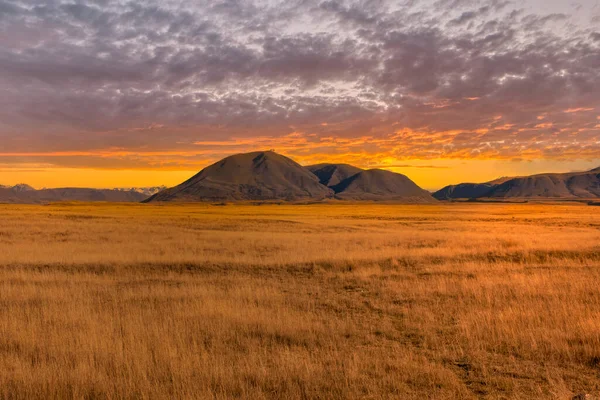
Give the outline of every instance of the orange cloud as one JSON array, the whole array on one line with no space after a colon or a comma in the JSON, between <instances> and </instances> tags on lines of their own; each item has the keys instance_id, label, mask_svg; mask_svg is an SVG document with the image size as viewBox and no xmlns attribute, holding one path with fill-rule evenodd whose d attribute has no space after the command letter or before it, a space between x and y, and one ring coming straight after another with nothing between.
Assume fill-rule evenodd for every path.
<instances>
[{"instance_id":1,"label":"orange cloud","mask_svg":"<svg viewBox=\"0 0 600 400\"><path fill-rule=\"evenodd\" d=\"M574 113L583 112L592 111L595 109L593 108L571 108L564 111L566 113Z\"/></svg>"}]
</instances>

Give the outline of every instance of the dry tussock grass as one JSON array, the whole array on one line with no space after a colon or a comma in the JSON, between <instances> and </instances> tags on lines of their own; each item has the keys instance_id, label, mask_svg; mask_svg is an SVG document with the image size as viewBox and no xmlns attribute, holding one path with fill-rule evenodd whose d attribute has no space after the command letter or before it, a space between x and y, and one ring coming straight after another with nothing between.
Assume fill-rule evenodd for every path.
<instances>
[{"instance_id":1,"label":"dry tussock grass","mask_svg":"<svg viewBox=\"0 0 600 400\"><path fill-rule=\"evenodd\" d=\"M50 206L0 206L0 397L13 399L52 398L436 398L568 398L579 393L600 394L600 213L595 208L581 205L510 205L458 204L423 206L373 205L266 205L260 206L59 204Z\"/></svg>"}]
</instances>

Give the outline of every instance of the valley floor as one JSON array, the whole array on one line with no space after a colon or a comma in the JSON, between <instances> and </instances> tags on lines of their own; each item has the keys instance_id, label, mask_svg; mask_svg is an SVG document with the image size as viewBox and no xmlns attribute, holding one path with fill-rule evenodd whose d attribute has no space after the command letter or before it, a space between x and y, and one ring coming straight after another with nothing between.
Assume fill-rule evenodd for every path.
<instances>
[{"instance_id":1,"label":"valley floor","mask_svg":"<svg viewBox=\"0 0 600 400\"><path fill-rule=\"evenodd\" d=\"M16 399L121 398L392 398L413 399L496 398L568 399L578 394L600 395L600 214L597 208L578 204L453 204L433 205L355 205L349 204L232 206L194 205L59 204L47 206L0 205L0 398Z\"/></svg>"}]
</instances>

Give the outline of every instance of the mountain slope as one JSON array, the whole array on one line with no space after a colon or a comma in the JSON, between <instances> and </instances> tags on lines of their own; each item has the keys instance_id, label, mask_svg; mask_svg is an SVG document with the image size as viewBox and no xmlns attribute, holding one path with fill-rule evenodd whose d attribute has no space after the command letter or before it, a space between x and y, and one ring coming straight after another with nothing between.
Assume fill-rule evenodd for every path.
<instances>
[{"instance_id":1,"label":"mountain slope","mask_svg":"<svg viewBox=\"0 0 600 400\"><path fill-rule=\"evenodd\" d=\"M318 177L321 184L330 187L338 184L342 181L362 171L360 168L347 164L318 164L305 167Z\"/></svg>"},{"instance_id":2,"label":"mountain slope","mask_svg":"<svg viewBox=\"0 0 600 400\"><path fill-rule=\"evenodd\" d=\"M360 172L331 187L336 193L336 198L349 200L399 201L413 203L431 203L436 201L429 192L425 191L404 175L385 170L375 169Z\"/></svg>"},{"instance_id":3,"label":"mountain slope","mask_svg":"<svg viewBox=\"0 0 600 400\"><path fill-rule=\"evenodd\" d=\"M332 197L333 193L330 189L319 183L319 179L313 174L292 160L288 158L271 151L232 155L204 169L187 181L175 187L159 192L146 201L182 201L186 202L203 201L281 200L322 199Z\"/></svg>"}]
</instances>

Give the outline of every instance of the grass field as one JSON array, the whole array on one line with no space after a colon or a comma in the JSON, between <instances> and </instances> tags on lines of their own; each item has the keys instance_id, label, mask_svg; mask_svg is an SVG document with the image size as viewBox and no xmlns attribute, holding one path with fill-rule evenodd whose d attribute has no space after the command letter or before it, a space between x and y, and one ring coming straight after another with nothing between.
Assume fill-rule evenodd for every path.
<instances>
[{"instance_id":1,"label":"grass field","mask_svg":"<svg viewBox=\"0 0 600 400\"><path fill-rule=\"evenodd\" d=\"M408 399L501 398L568 399L579 394L600 395L600 211L584 205L484 204L453 204L425 206L377 205L140 205L59 204L48 206L0 206L0 399L230 398L395 398Z\"/></svg>"}]
</instances>

